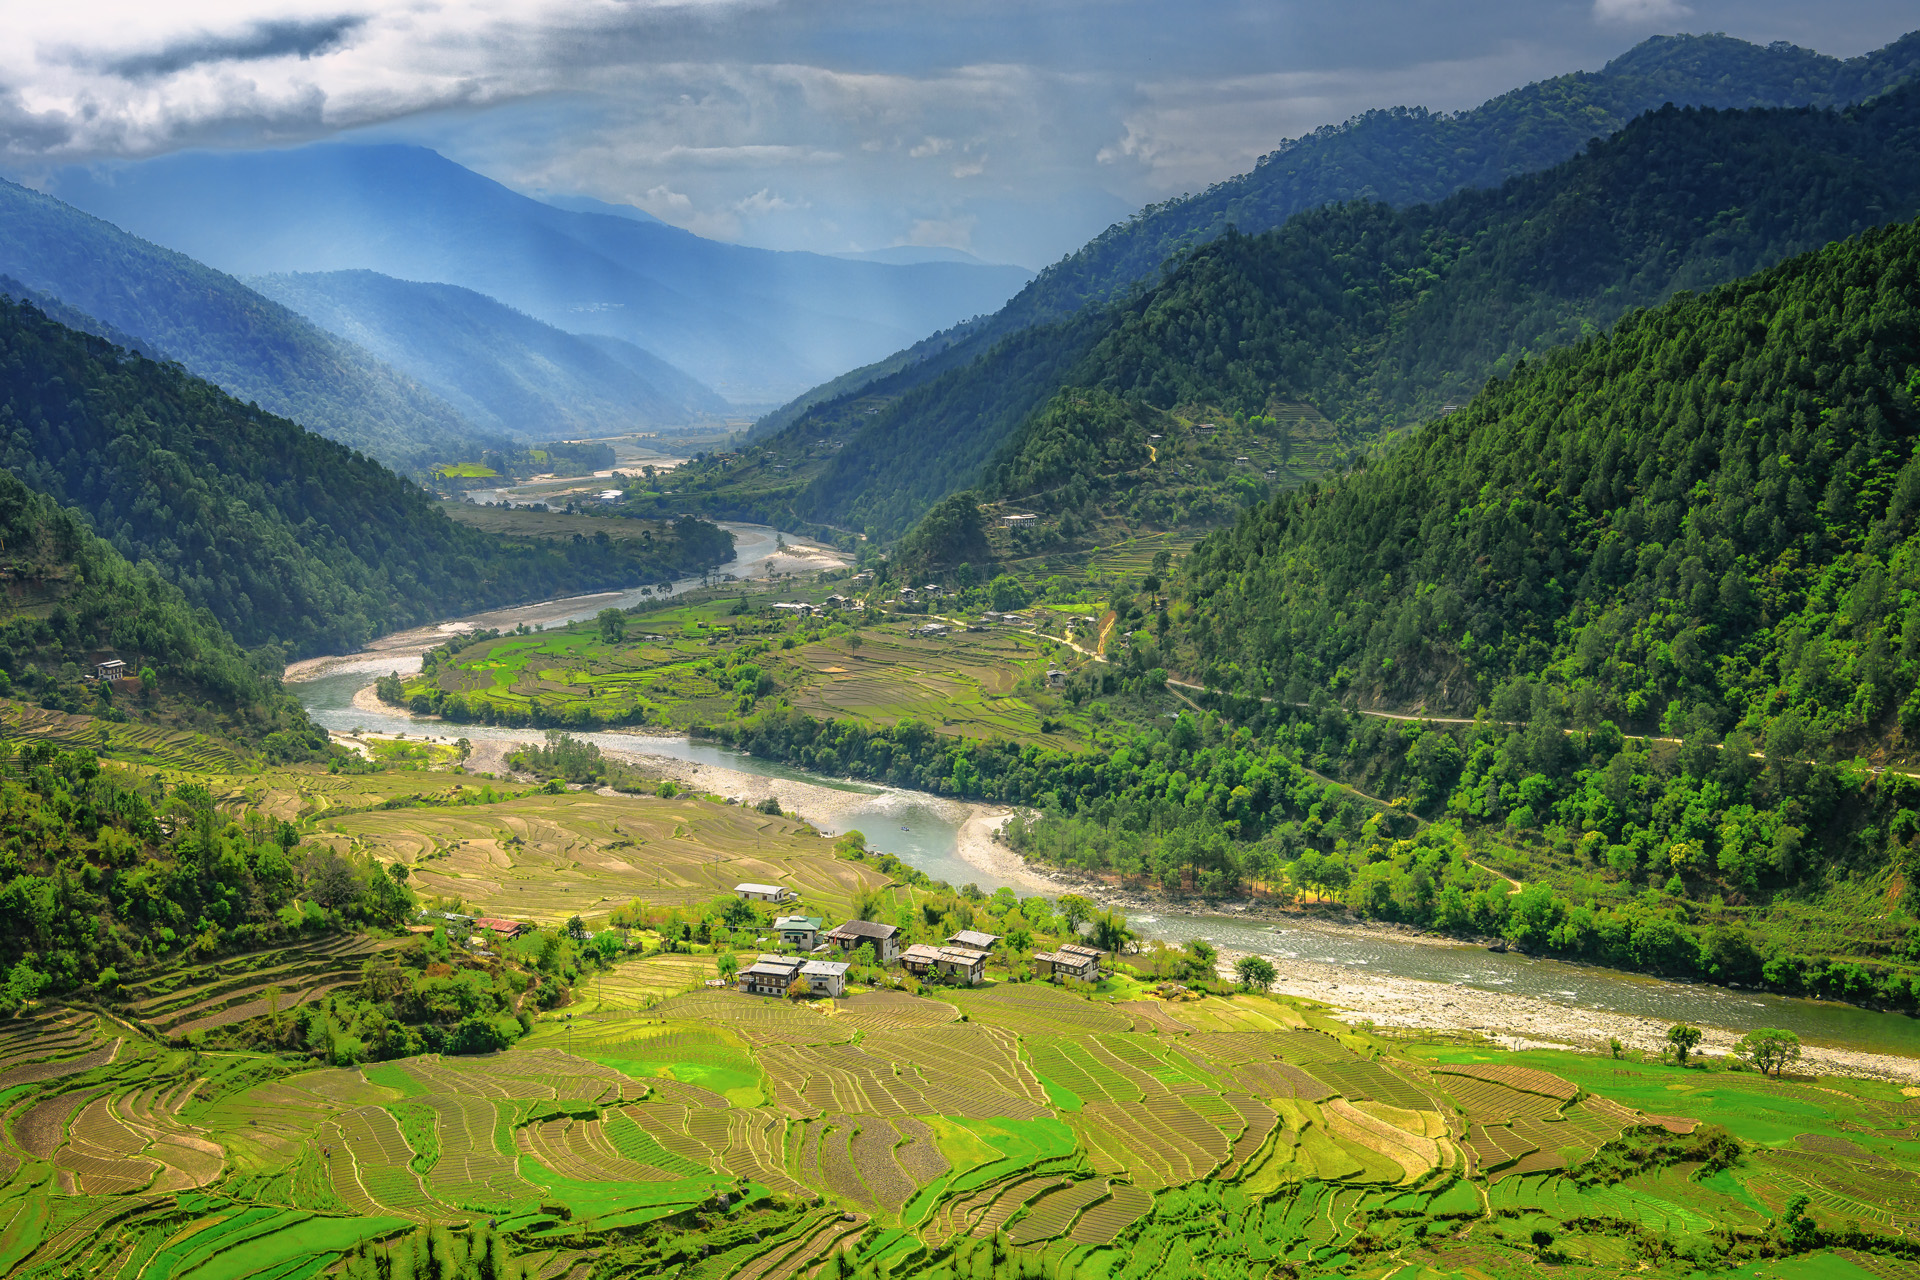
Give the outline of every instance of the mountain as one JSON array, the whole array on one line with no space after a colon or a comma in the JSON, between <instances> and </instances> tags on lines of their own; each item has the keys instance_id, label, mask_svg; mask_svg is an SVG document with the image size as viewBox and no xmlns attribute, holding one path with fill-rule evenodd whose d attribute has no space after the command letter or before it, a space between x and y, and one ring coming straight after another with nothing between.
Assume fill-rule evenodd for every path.
<instances>
[{"instance_id":1,"label":"mountain","mask_svg":"<svg viewBox=\"0 0 1920 1280\"><path fill-rule=\"evenodd\" d=\"M459 286L401 281L368 270L250 277L250 286L413 378L482 429L523 440L614 434L650 426L672 426L729 413L729 405L719 395L659 358L621 339L569 334Z\"/></svg>"},{"instance_id":2,"label":"mountain","mask_svg":"<svg viewBox=\"0 0 1920 1280\"><path fill-rule=\"evenodd\" d=\"M1864 100L1913 78L1920 65L1920 32L1845 62L1781 42L1764 48L1721 35L1652 37L1597 72L1577 72L1517 89L1469 111L1449 114L1404 107L1373 111L1287 143L1261 160L1255 169L1192 195L1149 206L1043 272L996 314L933 336L870 366L848 372L768 416L749 437L756 440L790 427L816 437L837 418L839 403L852 396L894 398L982 355L1006 336L1030 326L1060 322L1090 304L1120 297L1131 287L1153 280L1171 257L1221 236L1230 225L1247 234L1275 228L1297 213L1331 203L1362 198L1400 206L1436 201L1469 187L1488 187L1569 159L1593 138L1609 136L1637 116L1670 103L1725 108L1836 106ZM820 424L799 421L817 404Z\"/></svg>"},{"instance_id":3,"label":"mountain","mask_svg":"<svg viewBox=\"0 0 1920 1280\"><path fill-rule=\"evenodd\" d=\"M162 353L241 398L405 469L478 451L479 434L448 405L378 360L236 281L182 254L156 246L46 195L0 179L0 272L39 297L60 302L157 355Z\"/></svg>"},{"instance_id":4,"label":"mountain","mask_svg":"<svg viewBox=\"0 0 1920 1280\"><path fill-rule=\"evenodd\" d=\"M247 745L262 747L276 759L300 759L324 752L327 740L279 683L279 669L264 670L243 653L224 630L149 566L134 566L88 528L85 514L65 509L0 470L0 543L5 549L4 589L0 602L0 691L15 697L33 696L47 709L94 713L115 721L129 718L116 703L130 700L139 719L191 724ZM118 694L110 682L83 682L78 675L109 656L126 661L129 678L151 668L155 679L137 694Z\"/></svg>"},{"instance_id":5,"label":"mountain","mask_svg":"<svg viewBox=\"0 0 1920 1280\"><path fill-rule=\"evenodd\" d=\"M1181 587L1188 650L1197 664L1245 673L1245 689L1297 699L1325 687L1359 701L1530 719L1536 689L1545 689L1583 725L1609 719L1641 729L1740 728L1796 753L1815 744L1882 750L1920 728L1920 614L1909 605L1920 553L1920 225L1909 221L1788 262L1754 277L1627 317L1610 333L1523 363L1472 401L1346 478L1272 502L1201 543L1186 562Z\"/></svg>"},{"instance_id":6,"label":"mountain","mask_svg":"<svg viewBox=\"0 0 1920 1280\"><path fill-rule=\"evenodd\" d=\"M796 427L741 459L719 461L675 477L682 500L725 504L751 484L768 514L896 534L945 493L1033 470L1018 460L1052 399L1068 388L1091 389L1200 417L1284 419L1305 411L1328 419L1353 448L1439 413L1531 353L1602 330L1633 308L1656 304L1677 290L1709 287L1871 226L1911 216L1920 202L1920 88L1911 85L1845 112L1804 109L1741 112L1664 108L1553 170L1405 210L1359 202L1307 212L1258 237L1232 233L1181 257L1161 283L1112 306L1089 308L1058 325L1019 330L986 354L894 399L850 396L810 439ZM993 496L1023 497L1016 485Z\"/></svg>"},{"instance_id":7,"label":"mountain","mask_svg":"<svg viewBox=\"0 0 1920 1280\"><path fill-rule=\"evenodd\" d=\"M894 265L745 247L706 240L655 220L565 208L524 196L423 148L330 143L280 151L183 153L121 166L68 169L52 175L49 188L66 200L214 265L241 275L366 269L403 279L453 284L478 291L559 328L620 338L650 351L739 403L775 402L962 320L995 309L1031 277L1021 268L939 262Z\"/></svg>"},{"instance_id":8,"label":"mountain","mask_svg":"<svg viewBox=\"0 0 1920 1280\"><path fill-rule=\"evenodd\" d=\"M0 298L0 464L26 484L84 512L98 534L128 559L152 567L248 646L275 644L294 656L350 649L383 632L485 607L683 576L730 557L728 535L690 521L642 551L589 539L556 545L502 539L454 524L421 490L369 458L227 394L175 365L157 363L58 324L28 305Z\"/></svg>"}]
</instances>

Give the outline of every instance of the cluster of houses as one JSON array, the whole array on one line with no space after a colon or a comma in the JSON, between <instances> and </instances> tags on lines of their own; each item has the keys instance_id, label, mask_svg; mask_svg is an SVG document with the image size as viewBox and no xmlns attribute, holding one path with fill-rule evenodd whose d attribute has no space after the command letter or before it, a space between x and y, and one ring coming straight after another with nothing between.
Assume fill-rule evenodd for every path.
<instances>
[{"instance_id":1,"label":"cluster of houses","mask_svg":"<svg viewBox=\"0 0 1920 1280\"><path fill-rule=\"evenodd\" d=\"M862 947L870 948L874 962L883 966L896 964L920 978L934 977L976 985L985 981L988 957L1002 936L967 929L948 937L945 945L915 944L902 948L898 926L855 919L825 930L823 919L795 914L778 917L771 927L781 946L806 954L794 955L764 954L738 974L738 989L747 994L783 996L798 978L804 978L811 993L843 997L850 961L821 958L830 953L854 957ZM1101 950L1072 943L1034 957L1036 976L1050 979L1097 982ZM790 902L798 896L782 886L746 883L735 886L735 894L747 901Z\"/></svg>"}]
</instances>

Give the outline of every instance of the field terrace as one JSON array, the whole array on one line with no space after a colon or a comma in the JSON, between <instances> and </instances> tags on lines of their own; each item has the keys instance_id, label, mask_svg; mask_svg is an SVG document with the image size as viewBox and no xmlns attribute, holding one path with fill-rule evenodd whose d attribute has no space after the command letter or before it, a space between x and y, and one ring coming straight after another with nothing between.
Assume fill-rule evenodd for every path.
<instances>
[{"instance_id":1,"label":"field terrace","mask_svg":"<svg viewBox=\"0 0 1920 1280\"><path fill-rule=\"evenodd\" d=\"M317 1068L293 1058L161 1048L131 1025L79 1008L0 1025L0 1263L13 1275L311 1276L370 1241L399 1239L432 1223L474 1234L489 1221L539 1275L629 1274L785 1278L888 1263L894 1276L955 1279L998 1250L1025 1274L1107 1280L1151 1274L1268 1275L1280 1264L1382 1279L1417 1257L1423 1272L1499 1277L1541 1274L1545 1239L1601 1272L1635 1274L1648 1257L1684 1258L1715 1240L1764 1240L1791 1196L1809 1195L1815 1219L1850 1242L1824 1256L1830 1280L1906 1277L1899 1251L1920 1225L1915 1126L1920 1104L1889 1084L1773 1078L1545 1051L1514 1054L1463 1044L1387 1045L1283 1000L1250 996L1161 999L1116 979L1097 992L1018 983L916 996L892 989L803 1004L706 987L709 956L660 956L615 967L612 997L552 1015L508 1052ZM1731 1166L1705 1169L1693 1152L1720 1125L1745 1146ZM208 972L168 993L177 1013L230 975ZM1607 1151L1660 1151L1675 1143L1680 1157L1624 1166ZM324 973L328 957L287 955L279 964ZM1781 1261L1788 1280L1820 1280Z\"/></svg>"},{"instance_id":2,"label":"field terrace","mask_svg":"<svg viewBox=\"0 0 1920 1280\"><path fill-rule=\"evenodd\" d=\"M795 889L809 909L845 915L858 891L889 887L890 879L868 864L837 858L830 844L802 822L688 795L669 798L578 792L560 795L532 794L490 805L372 810L319 818L314 839L408 866L411 884L421 893L460 899L472 911L549 924L605 911L636 898L667 907L704 905L742 881L776 883Z\"/></svg>"}]
</instances>

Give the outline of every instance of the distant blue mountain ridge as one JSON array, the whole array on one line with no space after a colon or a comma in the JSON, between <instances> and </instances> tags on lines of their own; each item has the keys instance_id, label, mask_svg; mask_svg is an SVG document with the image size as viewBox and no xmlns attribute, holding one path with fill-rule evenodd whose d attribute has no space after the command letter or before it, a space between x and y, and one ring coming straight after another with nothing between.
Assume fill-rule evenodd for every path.
<instances>
[{"instance_id":1,"label":"distant blue mountain ridge","mask_svg":"<svg viewBox=\"0 0 1920 1280\"><path fill-rule=\"evenodd\" d=\"M284 150L181 153L138 162L64 169L50 176L48 190L82 209L238 276L368 270L401 280L451 284L484 294L560 330L622 339L666 360L737 405L774 403L965 319L994 311L1032 278L1023 268L953 261L879 262L753 248L707 240L642 215L587 211L594 203L562 198L568 209L521 194L422 147L331 142Z\"/></svg>"},{"instance_id":2,"label":"distant blue mountain ridge","mask_svg":"<svg viewBox=\"0 0 1920 1280\"><path fill-rule=\"evenodd\" d=\"M404 281L367 270L251 276L247 284L420 382L476 426L529 441L616 434L642 427L680 425L728 416L731 407L715 391L647 351L616 337L570 334L460 286Z\"/></svg>"}]
</instances>

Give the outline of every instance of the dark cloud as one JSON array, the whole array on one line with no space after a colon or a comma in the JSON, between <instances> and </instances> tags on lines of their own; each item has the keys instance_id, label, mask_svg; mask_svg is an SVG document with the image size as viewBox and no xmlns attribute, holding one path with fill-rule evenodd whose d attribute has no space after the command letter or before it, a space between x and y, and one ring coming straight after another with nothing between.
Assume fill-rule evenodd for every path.
<instances>
[{"instance_id":1,"label":"dark cloud","mask_svg":"<svg viewBox=\"0 0 1920 1280\"><path fill-rule=\"evenodd\" d=\"M342 15L318 20L258 22L243 32L227 35L198 35L170 43L155 52L125 56L93 65L102 72L135 80L163 77L206 63L241 62L295 55L305 59L335 51L368 20L362 15Z\"/></svg>"}]
</instances>

